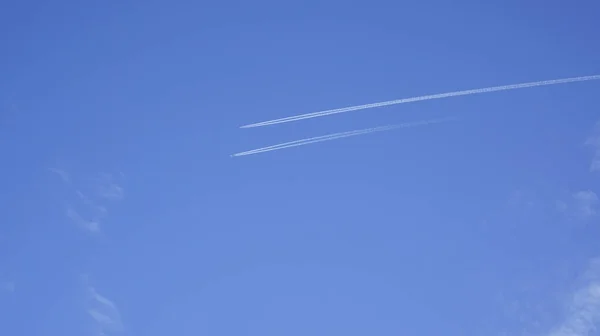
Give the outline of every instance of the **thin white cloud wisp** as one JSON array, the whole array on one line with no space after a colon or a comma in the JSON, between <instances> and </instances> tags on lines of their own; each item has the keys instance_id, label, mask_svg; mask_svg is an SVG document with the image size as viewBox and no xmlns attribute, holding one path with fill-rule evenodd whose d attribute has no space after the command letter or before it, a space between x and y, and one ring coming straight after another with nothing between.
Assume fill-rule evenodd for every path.
<instances>
[{"instance_id":1,"label":"thin white cloud wisp","mask_svg":"<svg viewBox=\"0 0 600 336\"><path fill-rule=\"evenodd\" d=\"M53 168L49 168L48 170L53 173L57 174L65 183L70 183L71 181L69 174L65 171L61 169Z\"/></svg>"},{"instance_id":2,"label":"thin white cloud wisp","mask_svg":"<svg viewBox=\"0 0 600 336\"><path fill-rule=\"evenodd\" d=\"M89 301L87 312L94 321L96 329L97 329L100 335L110 335L119 333L123 330L123 326L120 313L115 303L98 293L95 288L90 286L88 289Z\"/></svg>"},{"instance_id":3,"label":"thin white cloud wisp","mask_svg":"<svg viewBox=\"0 0 600 336\"><path fill-rule=\"evenodd\" d=\"M79 227L88 232L97 233L101 231L101 224L103 220L108 214L107 208L104 203L107 201L121 201L124 197L124 189L116 180L112 174L105 173L101 173L89 179L83 185L76 183L69 173L64 170L55 168L48 169L57 175L69 186L70 192L74 197L67 203L65 214L69 219ZM80 188L86 189L86 193L82 192Z\"/></svg>"},{"instance_id":4,"label":"thin white cloud wisp","mask_svg":"<svg viewBox=\"0 0 600 336\"><path fill-rule=\"evenodd\" d=\"M596 215L597 211L600 201L596 193L590 190L586 190L584 191L580 191L572 195L575 201L576 210L578 215L585 218L588 218Z\"/></svg>"},{"instance_id":5,"label":"thin white cloud wisp","mask_svg":"<svg viewBox=\"0 0 600 336\"><path fill-rule=\"evenodd\" d=\"M96 233L100 231L100 222L96 219L91 219L91 220L83 218L75 209L68 205L66 212L66 216L73 222L78 226L84 229L89 232Z\"/></svg>"},{"instance_id":6,"label":"thin white cloud wisp","mask_svg":"<svg viewBox=\"0 0 600 336\"><path fill-rule=\"evenodd\" d=\"M562 213L573 219L586 221L596 217L600 209L600 199L596 193L591 190L582 190L571 194L568 201L561 200L557 201L555 205L557 210Z\"/></svg>"},{"instance_id":7,"label":"thin white cloud wisp","mask_svg":"<svg viewBox=\"0 0 600 336\"><path fill-rule=\"evenodd\" d=\"M597 326L600 321L600 257L592 260L583 280L583 284L578 288L572 296L568 305L567 315L563 323L550 333L548 336L590 336L593 331L597 330Z\"/></svg>"},{"instance_id":8,"label":"thin white cloud wisp","mask_svg":"<svg viewBox=\"0 0 600 336\"><path fill-rule=\"evenodd\" d=\"M114 177L110 174L104 173L100 175L98 183L98 195L103 198L111 200L122 200L124 197L124 189L120 185L116 183Z\"/></svg>"}]
</instances>

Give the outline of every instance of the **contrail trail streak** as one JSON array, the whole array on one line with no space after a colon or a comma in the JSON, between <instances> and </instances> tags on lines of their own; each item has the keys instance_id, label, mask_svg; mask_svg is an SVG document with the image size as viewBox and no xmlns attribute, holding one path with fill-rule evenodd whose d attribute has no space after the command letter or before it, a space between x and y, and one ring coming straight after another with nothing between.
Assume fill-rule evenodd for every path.
<instances>
[{"instance_id":1,"label":"contrail trail streak","mask_svg":"<svg viewBox=\"0 0 600 336\"><path fill-rule=\"evenodd\" d=\"M550 80L499 86L483 88L428 95L401 99L355 106L333 109L310 113L282 118L242 126L239 128L248 128L259 127L290 122L336 114L359 110L406 103L429 100L476 94L533 87L559 84L566 83L596 80L600 79L600 75L587 76Z\"/></svg>"},{"instance_id":2,"label":"contrail trail streak","mask_svg":"<svg viewBox=\"0 0 600 336\"><path fill-rule=\"evenodd\" d=\"M379 131L392 127L396 127L399 125L386 125L388 126L383 126L372 128L356 130L342 132L330 134L308 138L287 142L261 148L243 152L243 154L249 154L253 152L261 152L268 149L277 149L283 146L287 147L290 145L300 144L304 144L308 142L318 141L329 140L329 138L338 138L341 136L346 137L344 136L362 134L366 132ZM237 154L242 154L241 152Z\"/></svg>"},{"instance_id":3,"label":"contrail trail streak","mask_svg":"<svg viewBox=\"0 0 600 336\"><path fill-rule=\"evenodd\" d=\"M445 122L455 119L456 118L451 117L447 118L434 119L414 122L383 126L372 128L335 133L326 135L302 139L261 148L238 153L231 155L232 157L249 155L261 153L294 147L307 145L309 144L327 141L371 133L391 130L395 129L419 126Z\"/></svg>"}]
</instances>

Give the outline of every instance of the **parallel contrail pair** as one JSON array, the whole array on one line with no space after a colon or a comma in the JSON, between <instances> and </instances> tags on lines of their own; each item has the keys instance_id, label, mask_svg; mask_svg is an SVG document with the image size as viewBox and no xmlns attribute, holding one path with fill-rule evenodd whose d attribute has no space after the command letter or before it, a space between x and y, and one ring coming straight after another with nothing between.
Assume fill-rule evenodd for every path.
<instances>
[{"instance_id":1,"label":"parallel contrail pair","mask_svg":"<svg viewBox=\"0 0 600 336\"><path fill-rule=\"evenodd\" d=\"M367 109L398 104L437 99L476 94L533 87L585 81L596 80L600 79L600 75L594 75L590 76L585 76L551 80L524 83L483 88L428 95L381 102L327 110L288 117L277 119L242 126L239 128L248 128L259 127L308 119L313 118L359 110Z\"/></svg>"},{"instance_id":2,"label":"parallel contrail pair","mask_svg":"<svg viewBox=\"0 0 600 336\"><path fill-rule=\"evenodd\" d=\"M372 128L335 133L326 135L308 138L279 144L243 152L231 155L232 156L242 156L255 154L278 150L292 147L308 145L309 144L333 140L348 137L362 135L370 133L379 132L402 128L413 127L438 123L445 122L455 119L451 117L449 118L445 118L435 119L413 122L391 125L383 126Z\"/></svg>"}]
</instances>

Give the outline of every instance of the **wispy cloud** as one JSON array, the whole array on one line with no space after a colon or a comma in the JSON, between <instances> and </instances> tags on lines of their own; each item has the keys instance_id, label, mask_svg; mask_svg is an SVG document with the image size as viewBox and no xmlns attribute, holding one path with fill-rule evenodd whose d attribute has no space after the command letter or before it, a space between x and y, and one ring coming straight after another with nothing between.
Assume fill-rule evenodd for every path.
<instances>
[{"instance_id":1,"label":"wispy cloud","mask_svg":"<svg viewBox=\"0 0 600 336\"><path fill-rule=\"evenodd\" d=\"M112 200L120 200L124 198L124 190L120 185L116 183L113 174L103 173L99 175L98 183L98 193L100 197Z\"/></svg>"},{"instance_id":2,"label":"wispy cloud","mask_svg":"<svg viewBox=\"0 0 600 336\"><path fill-rule=\"evenodd\" d=\"M588 269L582 280L584 282L576 290L568 303L567 315L563 322L548 335L551 336L589 336L591 332L595 331L597 325L600 321L600 258L596 258L591 261Z\"/></svg>"},{"instance_id":3,"label":"wispy cloud","mask_svg":"<svg viewBox=\"0 0 600 336\"><path fill-rule=\"evenodd\" d=\"M551 332L548 336L584 336L597 335L597 326L600 322L600 257L590 259L589 265L578 286L568 301L566 315L562 323ZM571 194L572 198L570 202L557 201L557 208L561 211L570 213L580 218L587 219L597 216L600 205L600 200L597 194L591 190L583 190ZM595 125L594 134L586 140L586 144L594 147L595 152L590 169L592 171L600 170L600 122Z\"/></svg>"},{"instance_id":4,"label":"wispy cloud","mask_svg":"<svg viewBox=\"0 0 600 336\"><path fill-rule=\"evenodd\" d=\"M239 128L248 128L259 127L308 119L359 110L368 109L392 105L445 98L485 93L534 87L592 80L600 80L600 75L593 75L591 76L584 76L560 79L531 82L483 88L428 95L394 100L382 102L339 108L309 113L272 120L242 126Z\"/></svg>"},{"instance_id":5,"label":"wispy cloud","mask_svg":"<svg viewBox=\"0 0 600 336\"><path fill-rule=\"evenodd\" d=\"M576 209L578 215L583 217L588 218L597 214L597 210L599 205L599 199L596 193L590 190L586 190L584 191L580 191L573 194L573 197L575 201L575 205Z\"/></svg>"},{"instance_id":6,"label":"wispy cloud","mask_svg":"<svg viewBox=\"0 0 600 336\"><path fill-rule=\"evenodd\" d=\"M79 227L91 233L98 233L101 229L101 223L108 214L107 208L102 202L108 200L116 201L124 199L124 190L113 175L108 173L101 173L91 178L86 179L88 183L81 185L65 170L55 168L51 168L50 171L59 175L64 182L68 184L74 197L69 201L64 214L68 218ZM83 188L87 192L82 192ZM121 172L120 177L124 176Z\"/></svg>"},{"instance_id":7,"label":"wispy cloud","mask_svg":"<svg viewBox=\"0 0 600 336\"><path fill-rule=\"evenodd\" d=\"M93 210L98 216L102 216L106 214L107 212L107 208L98 204L92 200L87 196L80 191L78 189L75 193L81 202Z\"/></svg>"},{"instance_id":8,"label":"wispy cloud","mask_svg":"<svg viewBox=\"0 0 600 336\"><path fill-rule=\"evenodd\" d=\"M600 121L596 123L596 124L593 130L592 135L589 136L585 143L585 145L592 147L594 153L593 154L592 161L590 165L590 171L594 172L600 170Z\"/></svg>"},{"instance_id":9,"label":"wispy cloud","mask_svg":"<svg viewBox=\"0 0 600 336\"><path fill-rule=\"evenodd\" d=\"M95 328L98 332L99 335L114 335L123 331L123 325L120 312L115 303L106 297L98 293L98 292L93 286L88 286L87 290L89 299L88 302L87 312L94 322L95 324Z\"/></svg>"},{"instance_id":10,"label":"wispy cloud","mask_svg":"<svg viewBox=\"0 0 600 336\"><path fill-rule=\"evenodd\" d=\"M66 183L70 183L71 181L69 174L65 171L61 169L53 168L48 168L49 171L56 174Z\"/></svg>"},{"instance_id":11,"label":"wispy cloud","mask_svg":"<svg viewBox=\"0 0 600 336\"><path fill-rule=\"evenodd\" d=\"M66 212L66 216L73 222L78 226L92 233L96 233L100 231L100 224L98 219L86 219L78 213L75 209L68 205Z\"/></svg>"},{"instance_id":12,"label":"wispy cloud","mask_svg":"<svg viewBox=\"0 0 600 336\"><path fill-rule=\"evenodd\" d=\"M557 201L556 206L557 210L568 215L568 216L583 220L586 220L596 216L600 207L600 200L596 193L590 190L584 190L573 193L568 201Z\"/></svg>"}]
</instances>

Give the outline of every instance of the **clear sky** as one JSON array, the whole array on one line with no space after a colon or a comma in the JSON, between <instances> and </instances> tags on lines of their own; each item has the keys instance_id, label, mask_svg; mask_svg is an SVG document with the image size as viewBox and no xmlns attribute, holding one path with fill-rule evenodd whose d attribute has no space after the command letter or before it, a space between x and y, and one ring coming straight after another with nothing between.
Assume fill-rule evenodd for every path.
<instances>
[{"instance_id":1,"label":"clear sky","mask_svg":"<svg viewBox=\"0 0 600 336\"><path fill-rule=\"evenodd\" d=\"M0 3L0 335L51 336L328 335L364 336L393 335L453 336L510 335L571 336L600 335L593 327L600 319L600 201L600 81L590 81L403 104L259 128L239 129L242 125L309 112L408 97L507 84L600 74L600 1L466 1L250 1L246 2L21 0ZM230 157L233 153L328 133L454 116L456 121L365 135L242 157Z\"/></svg>"}]
</instances>

